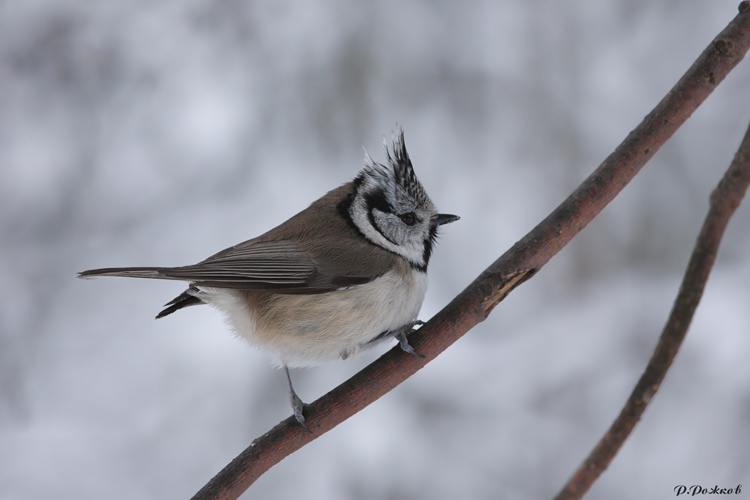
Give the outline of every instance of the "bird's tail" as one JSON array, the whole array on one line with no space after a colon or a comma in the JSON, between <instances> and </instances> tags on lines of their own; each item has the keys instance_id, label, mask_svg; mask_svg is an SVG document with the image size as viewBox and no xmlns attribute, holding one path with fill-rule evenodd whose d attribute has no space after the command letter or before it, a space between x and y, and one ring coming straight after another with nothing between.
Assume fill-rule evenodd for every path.
<instances>
[{"instance_id":1,"label":"bird's tail","mask_svg":"<svg viewBox=\"0 0 750 500\"><path fill-rule=\"evenodd\" d=\"M110 276L140 278L176 280L181 280L183 279L165 275L163 271L167 271L171 268L145 267L129 267L125 268L106 268L83 271L78 273L78 278L85 279L89 279L101 276ZM156 317L158 319L185 307L201 304L204 302L194 295L199 292L196 287L190 286L186 291L165 305L167 307L159 313Z\"/></svg>"},{"instance_id":2,"label":"bird's tail","mask_svg":"<svg viewBox=\"0 0 750 500\"><path fill-rule=\"evenodd\" d=\"M113 276L138 278L161 279L175 279L162 273L163 268L153 267L128 267L124 268L105 268L82 271L78 273L78 278L87 279L102 276Z\"/></svg>"}]
</instances>

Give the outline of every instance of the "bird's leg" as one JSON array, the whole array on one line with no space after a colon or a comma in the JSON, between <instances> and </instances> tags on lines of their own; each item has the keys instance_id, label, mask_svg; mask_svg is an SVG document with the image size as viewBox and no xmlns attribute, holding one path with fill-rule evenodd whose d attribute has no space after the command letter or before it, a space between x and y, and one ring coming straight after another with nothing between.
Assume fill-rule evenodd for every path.
<instances>
[{"instance_id":1,"label":"bird's leg","mask_svg":"<svg viewBox=\"0 0 750 500\"><path fill-rule=\"evenodd\" d=\"M305 423L305 419L303 415L303 410L304 404L294 391L292 384L290 373L288 367L284 365L289 390L291 406L292 406L295 418L297 421L306 431L311 432Z\"/></svg>"},{"instance_id":2,"label":"bird's leg","mask_svg":"<svg viewBox=\"0 0 750 500\"><path fill-rule=\"evenodd\" d=\"M394 332L394 336L399 342L400 346L402 350L419 358L424 358L425 356L415 351L412 346L408 343L407 335L415 331L414 327L424 325L424 322L419 320L415 320L401 327Z\"/></svg>"}]
</instances>

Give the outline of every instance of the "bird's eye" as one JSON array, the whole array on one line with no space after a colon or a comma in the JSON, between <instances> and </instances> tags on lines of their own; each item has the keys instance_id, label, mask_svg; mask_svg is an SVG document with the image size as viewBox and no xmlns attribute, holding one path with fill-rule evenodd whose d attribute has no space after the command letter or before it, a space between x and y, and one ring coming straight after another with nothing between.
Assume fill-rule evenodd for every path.
<instances>
[{"instance_id":1,"label":"bird's eye","mask_svg":"<svg viewBox=\"0 0 750 500\"><path fill-rule=\"evenodd\" d=\"M409 226L413 226L417 221L416 215L412 212L408 212L410 213L406 213L399 216L403 223Z\"/></svg>"}]
</instances>

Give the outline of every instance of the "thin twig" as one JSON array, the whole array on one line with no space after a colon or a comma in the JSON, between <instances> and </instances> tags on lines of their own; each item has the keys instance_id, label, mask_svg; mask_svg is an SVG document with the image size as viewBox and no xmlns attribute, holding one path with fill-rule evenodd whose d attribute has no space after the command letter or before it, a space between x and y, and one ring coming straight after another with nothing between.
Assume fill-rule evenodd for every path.
<instances>
[{"instance_id":1,"label":"thin twig","mask_svg":"<svg viewBox=\"0 0 750 500\"><path fill-rule=\"evenodd\" d=\"M695 246L672 310L651 358L646 368L618 417L554 500L576 500L581 498L597 478L608 466L641 417L649 403L660 386L682 343L704 290L705 285L713 266L723 233L731 216L739 205L750 183L750 126L728 170L710 197L710 207Z\"/></svg>"},{"instance_id":2,"label":"thin twig","mask_svg":"<svg viewBox=\"0 0 750 500\"><path fill-rule=\"evenodd\" d=\"M513 288L530 277L561 249L609 203L739 62L750 46L750 2L741 3L740 14L717 36L686 73L657 106L625 140L560 206L486 270L449 304L409 339L413 347L426 357L420 358L403 353L398 347L391 350L347 381L305 408L306 422L312 433L305 432L292 416L256 440L195 495L194 500L224 500L235 499L269 468L293 452L337 425L376 400L412 375L473 327L487 317L491 311Z\"/></svg>"}]
</instances>

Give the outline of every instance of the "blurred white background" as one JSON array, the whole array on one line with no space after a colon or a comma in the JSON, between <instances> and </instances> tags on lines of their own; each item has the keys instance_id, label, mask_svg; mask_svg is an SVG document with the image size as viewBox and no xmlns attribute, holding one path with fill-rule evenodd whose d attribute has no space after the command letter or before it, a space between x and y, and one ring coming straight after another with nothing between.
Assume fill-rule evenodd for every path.
<instances>
[{"instance_id":1,"label":"blurred white background","mask_svg":"<svg viewBox=\"0 0 750 500\"><path fill-rule=\"evenodd\" d=\"M283 374L230 333L217 311L199 306L154 322L161 305L182 291L182 283L119 279L75 280L76 271L106 266L189 264L277 225L332 188L353 178L361 167L362 146L382 162L381 140L402 124L415 169L439 209L462 216L461 222L445 227L430 266L431 285L421 316L428 319L561 201L643 118L736 13L738 0L601 0L470 2L177 0L88 2L80 0L0 0L0 466L0 499L187 499L252 441L290 414ZM644 367L664 323L707 206L708 195L728 165L750 120L750 61L738 67L613 204L532 280L513 293L489 318L415 376L370 407L270 470L250 490L246 498L365 499L550 499L613 420ZM631 438L587 499L668 499L676 485L750 486L750 210L743 205L731 223L703 301L675 365ZM355 360L292 372L301 398L315 400L378 356L382 349Z\"/></svg>"}]
</instances>

